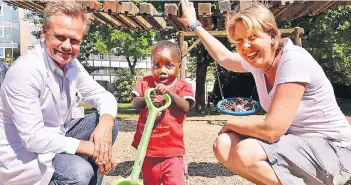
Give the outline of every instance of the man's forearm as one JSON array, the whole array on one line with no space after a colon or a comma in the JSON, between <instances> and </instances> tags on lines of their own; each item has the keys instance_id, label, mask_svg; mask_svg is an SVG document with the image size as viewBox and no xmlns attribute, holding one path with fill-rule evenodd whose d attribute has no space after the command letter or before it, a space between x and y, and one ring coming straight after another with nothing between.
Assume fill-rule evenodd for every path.
<instances>
[{"instance_id":1,"label":"man's forearm","mask_svg":"<svg viewBox=\"0 0 351 185\"><path fill-rule=\"evenodd\" d=\"M109 126L113 127L115 122L115 119L112 115L108 114L104 114L100 116L99 124L107 124Z\"/></svg>"},{"instance_id":2,"label":"man's forearm","mask_svg":"<svg viewBox=\"0 0 351 185\"><path fill-rule=\"evenodd\" d=\"M77 149L76 154L88 156L90 157L93 156L94 152L94 143L90 141L85 141L81 140L79 144Z\"/></svg>"}]
</instances>

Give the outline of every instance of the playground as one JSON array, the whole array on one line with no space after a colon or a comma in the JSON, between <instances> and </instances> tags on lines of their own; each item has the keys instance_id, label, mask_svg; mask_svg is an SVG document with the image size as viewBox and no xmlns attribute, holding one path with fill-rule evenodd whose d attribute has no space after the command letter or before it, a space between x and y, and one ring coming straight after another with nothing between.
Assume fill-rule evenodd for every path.
<instances>
[{"instance_id":1,"label":"playground","mask_svg":"<svg viewBox=\"0 0 351 185\"><path fill-rule=\"evenodd\" d=\"M212 145L223 125L230 119L239 119L254 122L254 120L263 120L266 116L264 111L253 112L246 116L236 116L221 113L215 106L219 100L241 97L246 97L250 100L257 100L258 89L255 90L251 75L249 81L245 81L248 76L233 75L228 71L218 67L205 48L196 34L189 28L181 24L177 18L181 14L177 3L143 3L108 1L88 1L86 7L91 14L92 26L92 31L87 35L82 52L86 58L78 58L83 62L87 58L89 53L110 54L129 57L129 53L136 53L136 51L121 52L119 48L134 48L129 45L137 40L142 40L146 43L152 43L157 40L168 39L170 35L176 40L181 50L179 55L180 73L179 77L182 81L188 78L196 79L196 87L192 87L195 93L195 107L189 113L184 124L184 137L186 154L185 158L187 175L186 185L192 185L235 184L246 185L253 184L235 174L218 162L212 150ZM261 1L274 15L279 21L279 31L283 37L289 37L294 44L315 52L318 59L325 59L320 64L325 70L335 88L335 92L340 108L351 124L351 99L346 99L351 97L349 65L350 64L345 45L333 44L333 53L316 52L314 44L318 43L318 51L329 50L329 45L320 46L321 41L313 39L332 31L325 29L319 29L319 20L326 24L332 24L326 19L308 19L307 16L315 16L322 13L328 9L342 7L345 12L351 6L344 2L310 3L303 3L279 1L275 2ZM137 150L131 144L137 125L138 112L131 107L131 90L139 74L135 67L139 58L145 58L150 52L148 46L143 55L134 56L134 63L128 57L128 74L121 73L116 66L112 69L94 65L96 61L92 61L92 65L86 61L84 66L93 75L103 71L110 76L109 84L105 88L113 94L117 100L125 103L119 105L117 116L119 127L118 137L112 148L112 154L116 167L104 175L103 185L115 185L116 180L131 176L134 163ZM196 9L200 24L209 33L221 41L224 46L229 48L234 46L226 39L228 35L224 30L227 18L233 12L243 9L250 4L242 0L237 3L227 0L222 0L215 4L209 3L197 3ZM4 1L12 6L23 8L41 14L45 5L44 1L29 1L22 4L15 1ZM338 43L342 41L343 36L348 35L347 24L333 26L339 29L339 35L335 36L341 40L332 39L332 43ZM247 99L240 99L240 101L232 102L227 110L238 112L244 109L246 104L242 104ZM211 77L213 82L212 99L208 93L207 84L207 75ZM340 54L340 62L336 62L331 65L326 56L335 58L334 53ZM102 57L100 63L108 63L112 68L112 61ZM89 107L85 107L87 113L97 111ZM331 15L337 14L339 9L327 12ZM270 70L275 60L275 56L265 74ZM133 39L123 42L119 40L127 37ZM260 108L251 103L250 108ZM347 87L348 91L341 91L342 87ZM326 36L325 43L331 38ZM280 114L275 114L279 117L286 118ZM350 179L345 185L351 185ZM111 76L116 76L113 82ZM315 21L312 25L308 22ZM275 39L271 39L273 45ZM348 126L344 119L344 125ZM122 45L112 45L117 43ZM140 174L140 179L144 178ZM342 14L338 15L342 18Z\"/></svg>"},{"instance_id":2,"label":"playground","mask_svg":"<svg viewBox=\"0 0 351 185\"><path fill-rule=\"evenodd\" d=\"M188 166L188 178L184 185L215 185L219 184L246 185L252 185L254 184L234 174L218 162L215 157L212 150L212 145L219 131L224 123L229 119L262 119L263 115L258 114L247 116L234 116L221 114L215 115L209 115L205 116L202 114L192 113L187 119L184 125L185 145L187 153L186 159ZM119 120L120 129L118 138L113 146L113 156L115 156L116 168L111 172L105 175L103 183L105 185L109 185L118 179L129 176L131 172L135 156L136 150L131 145L136 126L136 122L137 114L132 112L129 108L122 105L120 109ZM342 110L346 115L351 124L351 103L344 100L344 103L339 103ZM350 185L351 181L347 184Z\"/></svg>"}]
</instances>

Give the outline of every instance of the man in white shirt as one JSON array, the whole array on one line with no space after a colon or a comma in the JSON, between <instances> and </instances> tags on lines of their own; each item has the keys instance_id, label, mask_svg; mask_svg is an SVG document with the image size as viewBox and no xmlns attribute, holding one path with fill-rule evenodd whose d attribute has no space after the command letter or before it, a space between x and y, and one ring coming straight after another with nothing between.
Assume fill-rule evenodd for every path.
<instances>
[{"instance_id":1,"label":"man in white shirt","mask_svg":"<svg viewBox=\"0 0 351 185\"><path fill-rule=\"evenodd\" d=\"M100 86L88 73L76 58L80 51L80 46L89 27L89 19L86 13L86 7L77 1L49 1L44 11L43 37L45 41L14 62L7 73L0 92L0 184L53 184L75 184L79 185L96 184L101 184L102 176L97 174L103 174L114 168L111 151L113 142L117 136L118 128L115 118L117 111L117 103L113 95ZM79 106L80 102L85 102L95 107L99 112L84 116L84 109Z\"/></svg>"}]
</instances>

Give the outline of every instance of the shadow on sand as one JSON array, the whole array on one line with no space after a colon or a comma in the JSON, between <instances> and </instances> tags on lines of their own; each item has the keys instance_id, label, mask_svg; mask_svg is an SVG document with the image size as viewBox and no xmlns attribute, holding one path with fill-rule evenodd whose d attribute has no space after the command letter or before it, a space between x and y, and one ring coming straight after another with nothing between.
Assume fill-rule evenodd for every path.
<instances>
[{"instance_id":1,"label":"shadow on sand","mask_svg":"<svg viewBox=\"0 0 351 185\"><path fill-rule=\"evenodd\" d=\"M134 132L136 130L136 126L137 122L136 120L126 120L120 119L118 120L119 126L119 131L122 132Z\"/></svg>"},{"instance_id":2,"label":"shadow on sand","mask_svg":"<svg viewBox=\"0 0 351 185\"><path fill-rule=\"evenodd\" d=\"M198 176L212 178L227 176L231 176L235 175L222 165L218 163L198 162L190 162L188 165L188 175L191 176ZM134 162L135 161L127 161L117 164L115 170L107 174L107 176L117 176L128 177L131 173Z\"/></svg>"}]
</instances>

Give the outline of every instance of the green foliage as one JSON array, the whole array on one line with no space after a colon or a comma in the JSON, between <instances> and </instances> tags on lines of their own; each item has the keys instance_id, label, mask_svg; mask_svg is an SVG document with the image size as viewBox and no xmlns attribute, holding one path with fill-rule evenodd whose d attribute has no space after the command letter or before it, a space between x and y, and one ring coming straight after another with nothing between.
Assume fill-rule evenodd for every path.
<instances>
[{"instance_id":1,"label":"green foliage","mask_svg":"<svg viewBox=\"0 0 351 185\"><path fill-rule=\"evenodd\" d=\"M344 5L334 9L330 9L320 15L314 17L306 18L290 22L292 27L298 26L305 29L305 33L303 37L303 47L311 53L311 54L323 68L331 82L335 84L351 85L351 24L350 20L351 16L351 5Z\"/></svg>"},{"instance_id":2,"label":"green foliage","mask_svg":"<svg viewBox=\"0 0 351 185\"><path fill-rule=\"evenodd\" d=\"M44 23L43 14L41 13L35 12L31 12L27 14L26 15L24 18L25 22L26 21L32 22L35 26L40 26ZM31 34L37 39L41 39L42 34L42 30L40 29L38 30L32 31Z\"/></svg>"},{"instance_id":3,"label":"green foliage","mask_svg":"<svg viewBox=\"0 0 351 185\"><path fill-rule=\"evenodd\" d=\"M150 55L153 41L155 36L156 31L151 31L133 30L130 29L126 30L113 30L110 35L111 39L112 44L113 42L112 48L111 48L114 53L119 56L123 56L135 58L145 58Z\"/></svg>"},{"instance_id":4,"label":"green foliage","mask_svg":"<svg viewBox=\"0 0 351 185\"><path fill-rule=\"evenodd\" d=\"M122 103L126 103L131 102L132 98L131 93L137 81L143 76L144 76L144 73L140 71L137 72L137 75L131 75L128 71L127 69L119 68L115 75L117 75L115 80L109 84L108 89L118 100L118 102Z\"/></svg>"}]
</instances>

